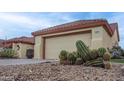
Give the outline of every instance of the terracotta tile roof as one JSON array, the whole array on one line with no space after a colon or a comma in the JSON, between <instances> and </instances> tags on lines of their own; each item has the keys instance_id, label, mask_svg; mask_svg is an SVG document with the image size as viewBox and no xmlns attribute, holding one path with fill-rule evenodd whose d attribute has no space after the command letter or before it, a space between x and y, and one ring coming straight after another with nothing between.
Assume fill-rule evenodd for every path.
<instances>
[{"instance_id":1,"label":"terracotta tile roof","mask_svg":"<svg viewBox=\"0 0 124 93\"><path fill-rule=\"evenodd\" d=\"M81 20L77 21L64 24L55 26L48 28L44 29L34 32L32 32L32 35L36 36L41 35L49 34L53 33L57 33L62 32L69 31L77 29L86 28L98 26L104 26L104 27L107 31L110 36L112 36L113 32L110 26L107 21L108 20L102 19L97 19L93 20Z\"/></svg>"},{"instance_id":2,"label":"terracotta tile roof","mask_svg":"<svg viewBox=\"0 0 124 93\"><path fill-rule=\"evenodd\" d=\"M4 43L21 43L34 44L34 38L32 37L27 37L23 36L23 37L14 38L4 41Z\"/></svg>"},{"instance_id":3,"label":"terracotta tile roof","mask_svg":"<svg viewBox=\"0 0 124 93\"><path fill-rule=\"evenodd\" d=\"M120 40L118 28L118 24L116 23L111 23L110 26L114 34L115 31L117 31L118 39L119 42Z\"/></svg>"},{"instance_id":4,"label":"terracotta tile roof","mask_svg":"<svg viewBox=\"0 0 124 93\"><path fill-rule=\"evenodd\" d=\"M117 29L118 24L116 23L111 23L110 26L113 32Z\"/></svg>"},{"instance_id":5,"label":"terracotta tile roof","mask_svg":"<svg viewBox=\"0 0 124 93\"><path fill-rule=\"evenodd\" d=\"M4 47L3 42L5 40L1 39L0 40L0 48L3 47Z\"/></svg>"},{"instance_id":6,"label":"terracotta tile roof","mask_svg":"<svg viewBox=\"0 0 124 93\"><path fill-rule=\"evenodd\" d=\"M3 44L4 48L12 48L12 43L5 43Z\"/></svg>"}]
</instances>

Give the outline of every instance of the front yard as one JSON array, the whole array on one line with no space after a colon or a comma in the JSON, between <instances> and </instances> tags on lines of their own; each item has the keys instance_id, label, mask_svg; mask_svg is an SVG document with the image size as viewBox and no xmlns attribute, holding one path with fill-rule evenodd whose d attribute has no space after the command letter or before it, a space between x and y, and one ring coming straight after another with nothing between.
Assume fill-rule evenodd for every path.
<instances>
[{"instance_id":1,"label":"front yard","mask_svg":"<svg viewBox=\"0 0 124 93\"><path fill-rule=\"evenodd\" d=\"M11 80L15 81L20 80L27 81L32 80L37 81L35 80L46 81L74 81L78 80L76 81L82 80L80 81L98 80L96 81L100 80L104 81L106 80L110 81L109 80L115 81L116 80L124 80L124 76L122 76L121 71L121 69L120 69L123 65L124 64L119 64L113 63L113 68L109 70L107 69L95 67L88 67L81 65L61 65L57 63L40 63L38 64L22 65L4 66L0 66L0 80Z\"/></svg>"},{"instance_id":2,"label":"front yard","mask_svg":"<svg viewBox=\"0 0 124 93\"><path fill-rule=\"evenodd\" d=\"M49 80L53 81L53 80L57 81L61 81L65 80L72 81L80 80L84 81L93 80L102 80L100 81L111 80L124 80L124 64L124 60L120 59L112 59L111 61L111 55L106 49L101 47L101 48L91 50L87 47L83 41L79 40L76 43L76 45L77 51L75 51L69 52L65 50L61 50L59 56L58 54L60 62L58 62L57 64L55 60L45 62L40 60L36 60L28 59L30 60L24 59L25 60L21 59L12 60L12 62L9 61L11 60L5 60L1 62L0 63L0 80L26 80L42 80L49 81ZM5 57L13 58L15 56L8 56L8 54L13 54L12 50L11 50L6 49L1 52L2 57L7 58ZM117 51L116 55L112 56L115 58L123 58L122 55L120 57L118 52ZM121 50L120 47L114 47L116 48ZM12 66L6 66L8 65L14 65ZM111 63L112 61L112 65ZM123 65L123 69L122 67Z\"/></svg>"}]
</instances>

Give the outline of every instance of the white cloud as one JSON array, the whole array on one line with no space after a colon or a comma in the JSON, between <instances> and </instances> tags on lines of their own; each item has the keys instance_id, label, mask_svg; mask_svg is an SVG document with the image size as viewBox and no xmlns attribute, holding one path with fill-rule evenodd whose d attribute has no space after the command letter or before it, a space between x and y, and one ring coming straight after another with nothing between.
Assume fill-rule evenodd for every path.
<instances>
[{"instance_id":1,"label":"white cloud","mask_svg":"<svg viewBox=\"0 0 124 93\"><path fill-rule=\"evenodd\" d=\"M16 15L9 13L0 13L0 19L13 22L16 23L25 23L33 25L31 24L33 24L32 20L31 20L28 18L24 16Z\"/></svg>"},{"instance_id":2,"label":"white cloud","mask_svg":"<svg viewBox=\"0 0 124 93\"><path fill-rule=\"evenodd\" d=\"M39 18L31 16L20 15L16 13L0 13L0 20L3 20L8 22L13 23L20 26L32 29L33 31L34 27L36 29L40 29L51 26L55 25L60 24L63 22L63 23L68 22L74 20L74 18L73 18L67 14L65 13L49 13L48 15L44 16L43 17L41 13L41 17Z\"/></svg>"},{"instance_id":3,"label":"white cloud","mask_svg":"<svg viewBox=\"0 0 124 93\"><path fill-rule=\"evenodd\" d=\"M73 16L68 13L63 13L59 12L61 13L50 13L50 15L49 16L57 18L55 19L63 20L64 22L75 21L73 20L78 20L78 19L71 17Z\"/></svg>"},{"instance_id":4,"label":"white cloud","mask_svg":"<svg viewBox=\"0 0 124 93\"><path fill-rule=\"evenodd\" d=\"M24 35L29 35L31 32L41 29L52 26L64 23L75 20L75 19L71 17L72 16L67 13L48 13L44 15L44 13L39 13L35 15L35 12L33 16L31 12L31 14L29 13L30 14L26 13L29 15L25 15L25 13L0 13L0 29L4 29L6 33L7 36L10 37L18 36L21 35L26 34ZM0 38L4 38L5 34L3 30L1 30L0 33ZM10 35L11 33L11 36Z\"/></svg>"},{"instance_id":5,"label":"white cloud","mask_svg":"<svg viewBox=\"0 0 124 93\"><path fill-rule=\"evenodd\" d=\"M47 23L42 21L44 20L38 20L37 18L33 18L26 16L20 15L9 13L0 13L0 20L3 20L13 23L23 26L24 26L28 28L29 27L30 29L31 26L35 27L33 26L37 26L44 23ZM49 25L48 22L47 24Z\"/></svg>"}]
</instances>

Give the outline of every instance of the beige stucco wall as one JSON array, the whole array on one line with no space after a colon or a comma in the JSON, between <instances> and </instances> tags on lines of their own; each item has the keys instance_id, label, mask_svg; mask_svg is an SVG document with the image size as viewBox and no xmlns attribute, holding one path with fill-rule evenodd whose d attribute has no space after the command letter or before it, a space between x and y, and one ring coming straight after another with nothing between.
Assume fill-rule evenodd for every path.
<instances>
[{"instance_id":1,"label":"beige stucco wall","mask_svg":"<svg viewBox=\"0 0 124 93\"><path fill-rule=\"evenodd\" d=\"M111 44L109 44L111 41L110 37L102 26L100 26L98 27L88 28L84 29L80 29L71 31L72 34L72 32L79 32L83 31L90 30L93 32L90 34L85 34L70 36L65 36L53 38L46 39L46 47L45 51L46 51L45 53L46 59L55 58L55 59L58 58L58 54L60 50L64 49L70 51L75 51L76 47L75 48L74 42L76 42L76 40L83 40L91 49L95 49L101 47L107 47L109 46L110 48ZM42 58L43 50L42 50L43 48L42 37L47 37L55 35L65 34L70 32L68 31L59 33L44 35L40 36L36 36L35 39L35 46L34 48L35 52L34 56L35 54L35 58ZM60 46L61 44L61 48Z\"/></svg>"},{"instance_id":2,"label":"beige stucco wall","mask_svg":"<svg viewBox=\"0 0 124 93\"><path fill-rule=\"evenodd\" d=\"M35 39L34 52L34 58L37 59L41 58L43 53L42 54L43 44L43 38L42 40L41 36L36 36Z\"/></svg>"},{"instance_id":3,"label":"beige stucco wall","mask_svg":"<svg viewBox=\"0 0 124 93\"><path fill-rule=\"evenodd\" d=\"M92 42L91 46L91 49L96 49L103 46L103 27L102 26L98 27L92 28L92 39L91 44Z\"/></svg>"},{"instance_id":4,"label":"beige stucco wall","mask_svg":"<svg viewBox=\"0 0 124 93\"><path fill-rule=\"evenodd\" d=\"M118 38L117 31L115 30L113 35L112 38L112 46L115 46L117 44L118 46Z\"/></svg>"},{"instance_id":5,"label":"beige stucco wall","mask_svg":"<svg viewBox=\"0 0 124 93\"><path fill-rule=\"evenodd\" d=\"M26 55L26 50L29 49L34 49L34 45L27 44L21 43L13 43L13 48L16 52L17 51L19 59L20 58L27 58ZM20 48L21 49L17 50L17 45L21 46L20 47Z\"/></svg>"},{"instance_id":6,"label":"beige stucco wall","mask_svg":"<svg viewBox=\"0 0 124 93\"><path fill-rule=\"evenodd\" d=\"M107 32L103 29L103 47L107 49L108 48L112 48L112 41L111 36L109 36Z\"/></svg>"},{"instance_id":7,"label":"beige stucco wall","mask_svg":"<svg viewBox=\"0 0 124 93\"><path fill-rule=\"evenodd\" d=\"M14 51L15 50L16 51L19 58L21 58L21 52L20 51L22 50L18 50L17 45L21 46L21 43L13 43L12 47Z\"/></svg>"}]
</instances>

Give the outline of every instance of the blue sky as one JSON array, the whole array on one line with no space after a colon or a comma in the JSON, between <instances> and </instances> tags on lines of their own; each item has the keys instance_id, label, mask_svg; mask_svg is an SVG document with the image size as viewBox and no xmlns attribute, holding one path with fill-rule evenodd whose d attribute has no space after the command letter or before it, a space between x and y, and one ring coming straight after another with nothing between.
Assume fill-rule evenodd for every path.
<instances>
[{"instance_id":1,"label":"blue sky","mask_svg":"<svg viewBox=\"0 0 124 93\"><path fill-rule=\"evenodd\" d=\"M48 27L56 25L73 21L77 20L90 19L97 19L101 18L106 19L110 22L109 23L117 22L119 26L120 40L120 44L124 49L124 32L123 34L124 28L124 13L122 12L56 12L40 12L42 13L33 12L17 13L2 13L1 11L0 16L0 39L5 39L7 36L8 40L10 38L21 36L31 36L31 32Z\"/></svg>"}]
</instances>

